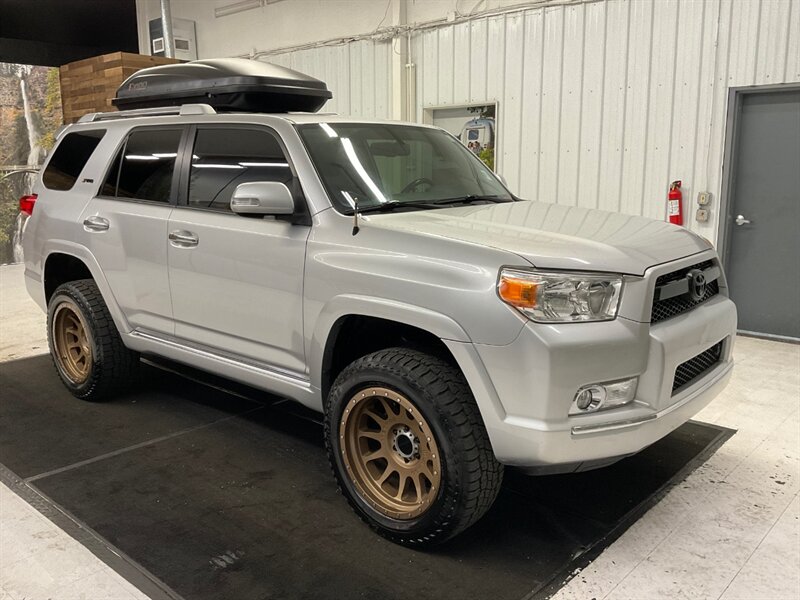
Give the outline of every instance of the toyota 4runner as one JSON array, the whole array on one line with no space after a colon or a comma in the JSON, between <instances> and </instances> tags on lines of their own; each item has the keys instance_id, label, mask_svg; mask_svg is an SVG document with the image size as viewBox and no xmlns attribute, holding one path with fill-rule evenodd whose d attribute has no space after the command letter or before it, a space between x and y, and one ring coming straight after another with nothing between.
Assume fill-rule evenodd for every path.
<instances>
[{"instance_id":1,"label":"toyota 4runner","mask_svg":"<svg viewBox=\"0 0 800 600\"><path fill-rule=\"evenodd\" d=\"M444 130L424 125L345 118L329 114L284 112L296 104L307 111L309 98L330 96L322 83L287 70L256 63L276 77L313 84L293 98L276 95L283 114L266 114L247 88L196 92L209 103L182 103L178 92L158 107L158 93L132 110L88 115L62 131L31 196L22 199L21 208L30 215L24 235L25 276L29 293L46 312L50 351L63 384L78 398L103 401L131 384L142 356L159 356L287 397L324 414L327 450L339 487L359 516L385 537L410 546L445 541L474 523L493 504L507 464L538 473L569 472L601 467L645 448L688 420L721 391L731 374L736 317L717 254L706 240L680 227L639 217L519 199L472 153ZM188 65L141 71L119 89L135 95L147 89L146 73ZM217 72L251 67L223 60L189 63Z\"/></svg>"}]
</instances>

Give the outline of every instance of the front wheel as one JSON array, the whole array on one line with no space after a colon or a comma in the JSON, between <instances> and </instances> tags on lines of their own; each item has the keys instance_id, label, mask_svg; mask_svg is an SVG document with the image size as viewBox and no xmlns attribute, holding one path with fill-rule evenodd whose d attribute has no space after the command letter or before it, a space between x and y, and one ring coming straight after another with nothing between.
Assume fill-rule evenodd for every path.
<instances>
[{"instance_id":1,"label":"front wheel","mask_svg":"<svg viewBox=\"0 0 800 600\"><path fill-rule=\"evenodd\" d=\"M443 360L418 351L402 348L394 348L376 352L355 361L340 374L330 392L325 419L327 447L332 468L342 491L358 515L381 535L397 543L410 546L432 545L451 538L478 520L492 505L502 482L503 468L495 459L479 411L469 388L460 371Z\"/></svg>"}]
</instances>

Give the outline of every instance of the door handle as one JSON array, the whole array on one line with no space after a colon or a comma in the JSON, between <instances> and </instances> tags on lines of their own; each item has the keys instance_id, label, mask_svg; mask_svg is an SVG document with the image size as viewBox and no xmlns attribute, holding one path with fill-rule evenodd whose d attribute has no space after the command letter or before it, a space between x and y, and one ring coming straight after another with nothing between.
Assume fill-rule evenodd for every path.
<instances>
[{"instance_id":1,"label":"door handle","mask_svg":"<svg viewBox=\"0 0 800 600\"><path fill-rule=\"evenodd\" d=\"M178 247L193 247L198 245L199 241L197 234L186 230L177 230L170 232L168 237L173 246Z\"/></svg>"},{"instance_id":2,"label":"door handle","mask_svg":"<svg viewBox=\"0 0 800 600\"><path fill-rule=\"evenodd\" d=\"M740 214L735 219L735 223L739 226L752 223L751 222L751 221L745 218L744 217L744 216Z\"/></svg>"},{"instance_id":3,"label":"door handle","mask_svg":"<svg viewBox=\"0 0 800 600\"><path fill-rule=\"evenodd\" d=\"M83 222L84 229L87 231L101 232L109 229L109 221L103 217L97 216L91 216L86 218Z\"/></svg>"}]
</instances>

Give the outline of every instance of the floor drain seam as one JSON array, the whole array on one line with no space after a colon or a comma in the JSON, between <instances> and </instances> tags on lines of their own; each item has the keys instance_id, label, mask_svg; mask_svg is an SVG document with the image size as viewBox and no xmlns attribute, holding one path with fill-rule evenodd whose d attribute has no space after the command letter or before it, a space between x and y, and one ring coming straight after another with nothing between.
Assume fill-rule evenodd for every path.
<instances>
[{"instance_id":1,"label":"floor drain seam","mask_svg":"<svg viewBox=\"0 0 800 600\"><path fill-rule=\"evenodd\" d=\"M234 419L253 413L264 408L262 405L254 408L207 423L187 428L162 436L148 440L122 448L100 455L35 475L22 479L27 484L33 483L42 479L69 471L98 462L121 455L125 453L152 445L203 429Z\"/></svg>"}]
</instances>

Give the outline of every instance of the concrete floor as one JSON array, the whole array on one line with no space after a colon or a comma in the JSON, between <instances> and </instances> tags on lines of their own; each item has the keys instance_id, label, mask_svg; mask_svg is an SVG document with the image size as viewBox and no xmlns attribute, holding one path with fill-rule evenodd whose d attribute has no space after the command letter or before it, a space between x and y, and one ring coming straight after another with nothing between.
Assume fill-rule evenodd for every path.
<instances>
[{"instance_id":1,"label":"concrete floor","mask_svg":"<svg viewBox=\"0 0 800 600\"><path fill-rule=\"evenodd\" d=\"M681 598L701 599L794 600L800 597L800 346L739 337L734 352L737 363L731 383L725 392L695 418L739 430L713 457L678 486L553 597L558 600ZM0 600L146 598L140 592L10 490L0 484ZM46 352L44 316L27 296L22 281L22 266L0 266L0 362Z\"/></svg>"}]
</instances>

